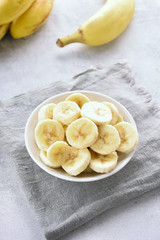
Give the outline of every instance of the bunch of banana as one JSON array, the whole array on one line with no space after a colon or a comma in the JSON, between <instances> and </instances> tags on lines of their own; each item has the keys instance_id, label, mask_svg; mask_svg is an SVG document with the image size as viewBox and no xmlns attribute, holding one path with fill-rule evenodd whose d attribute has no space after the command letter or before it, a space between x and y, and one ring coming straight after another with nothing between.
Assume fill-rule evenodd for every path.
<instances>
[{"instance_id":1,"label":"bunch of banana","mask_svg":"<svg viewBox=\"0 0 160 240\"><path fill-rule=\"evenodd\" d=\"M35 131L35 139L40 151L40 157L43 163L48 166L54 168L62 167L69 175L75 176L83 172L89 172L106 173L112 171L116 166L118 162L118 155L116 151L124 153L127 153L136 148L138 141L138 134L136 129L129 123L124 121L117 108L115 105L109 102L101 102L91 101L86 95L79 93L74 93L68 97L63 101L56 104L52 103L42 106L38 114L38 122Z\"/></svg>"},{"instance_id":2,"label":"bunch of banana","mask_svg":"<svg viewBox=\"0 0 160 240\"><path fill-rule=\"evenodd\" d=\"M3 38L9 29L10 27L10 32L13 38L20 38L28 36L34 33L35 32L44 24L48 17L52 9L53 5L53 0L1 0L0 3L0 40Z\"/></svg>"},{"instance_id":3,"label":"bunch of banana","mask_svg":"<svg viewBox=\"0 0 160 240\"><path fill-rule=\"evenodd\" d=\"M131 21L134 15L135 9L135 0L106 0L106 2L102 8L94 15L85 22L77 31L72 34L65 37L60 38L56 41L59 47L63 47L68 44L77 42L86 44L92 46L96 46L105 44L113 40L119 36L127 27Z\"/></svg>"}]
</instances>

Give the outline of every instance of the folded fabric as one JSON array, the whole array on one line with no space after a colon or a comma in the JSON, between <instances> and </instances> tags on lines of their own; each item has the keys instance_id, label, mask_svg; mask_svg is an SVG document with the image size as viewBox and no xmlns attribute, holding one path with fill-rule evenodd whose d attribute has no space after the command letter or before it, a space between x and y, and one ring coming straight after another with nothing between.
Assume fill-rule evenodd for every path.
<instances>
[{"instance_id":1,"label":"folded fabric","mask_svg":"<svg viewBox=\"0 0 160 240\"><path fill-rule=\"evenodd\" d=\"M4 102L0 102L0 143L1 153L3 157L1 160L1 167L3 164L3 172L7 171L7 166L12 166L12 172L16 175L17 183L21 185L21 188L26 197L31 208L36 215L44 231L45 236L49 240L57 239L68 232L85 223L99 214L106 210L117 206L152 189L160 186L160 135L158 131L160 128L160 109L153 101L151 96L141 88L138 87L134 80L129 66L125 63L118 63L110 67L103 69L91 69L78 75L69 81L56 82L42 89L20 95ZM26 149L24 139L24 128L29 116L36 106L49 97L62 92L74 90L85 90L96 91L112 97L120 102L130 111L136 122L140 137L140 141L138 147L134 156L125 168L109 178L95 182L83 183L70 182L58 179L48 174L38 167L30 157ZM0 177L4 177L3 173Z\"/></svg>"}]
</instances>

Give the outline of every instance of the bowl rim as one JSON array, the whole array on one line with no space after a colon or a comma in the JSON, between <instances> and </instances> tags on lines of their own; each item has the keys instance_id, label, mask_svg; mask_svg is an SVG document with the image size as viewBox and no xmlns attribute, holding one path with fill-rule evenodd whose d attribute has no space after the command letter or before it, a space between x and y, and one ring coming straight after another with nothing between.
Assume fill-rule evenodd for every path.
<instances>
[{"instance_id":1,"label":"bowl rim","mask_svg":"<svg viewBox=\"0 0 160 240\"><path fill-rule=\"evenodd\" d=\"M57 94L50 97L45 100L38 105L31 113L27 121L25 128L25 133L24 135L26 148L30 156L35 163L42 169L49 174L53 176L66 181L77 182L91 182L101 180L111 176L115 174L121 170L126 166L133 156L136 150L135 148L126 159L123 160L126 160L122 163L120 168L116 170L116 168L110 172L108 173L100 174L96 176L90 177L77 178L76 176L72 176L68 175L68 176L58 173L57 174L55 170L54 174L52 171L53 169L47 166L42 162L39 162L36 158L32 153L29 146L28 139L28 130L32 119L36 113L38 109L39 109L48 102L64 95L69 94L78 93L98 95L102 97L106 98L112 102L116 103L116 105L120 105L120 106L123 110L128 116L130 118L131 122L138 132L136 124L132 116L128 110L119 102L113 98L107 95L103 94L99 92L91 91L79 90L76 90L72 91L68 91Z\"/></svg>"}]
</instances>

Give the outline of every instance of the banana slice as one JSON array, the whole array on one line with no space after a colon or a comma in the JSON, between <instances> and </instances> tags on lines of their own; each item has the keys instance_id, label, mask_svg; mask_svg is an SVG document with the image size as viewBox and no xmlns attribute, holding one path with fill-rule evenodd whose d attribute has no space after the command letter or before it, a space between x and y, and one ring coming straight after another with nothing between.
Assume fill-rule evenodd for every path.
<instances>
[{"instance_id":1,"label":"banana slice","mask_svg":"<svg viewBox=\"0 0 160 240\"><path fill-rule=\"evenodd\" d=\"M117 130L119 134L121 141L121 142L118 148L117 147L117 151L125 153L127 153L135 149L138 143L138 135L137 131L133 125L127 122L120 122L114 126Z\"/></svg>"},{"instance_id":2,"label":"banana slice","mask_svg":"<svg viewBox=\"0 0 160 240\"><path fill-rule=\"evenodd\" d=\"M35 129L35 139L37 144L40 149L46 151L50 146L52 144L57 141L60 141L64 139L64 130L62 126L58 121L54 120L46 119L48 120L43 120L39 122L38 123Z\"/></svg>"},{"instance_id":3,"label":"banana slice","mask_svg":"<svg viewBox=\"0 0 160 240\"><path fill-rule=\"evenodd\" d=\"M71 149L71 153L69 158L62 164L62 167L69 175L76 176L82 172L86 169L90 161L91 157L89 150L87 148L81 149L77 149L72 147Z\"/></svg>"},{"instance_id":4,"label":"banana slice","mask_svg":"<svg viewBox=\"0 0 160 240\"><path fill-rule=\"evenodd\" d=\"M89 167L96 172L101 173L108 173L113 170L116 166L118 161L118 156L116 152L113 152L107 155L101 155L96 153L92 151L91 152L91 158L90 162Z\"/></svg>"},{"instance_id":5,"label":"banana slice","mask_svg":"<svg viewBox=\"0 0 160 240\"><path fill-rule=\"evenodd\" d=\"M69 146L66 142L62 141L57 141L54 143L48 148L47 153L47 158L49 162L50 162L52 166L56 168L61 166L63 163L64 162L70 157L70 151L71 151Z\"/></svg>"},{"instance_id":6,"label":"banana slice","mask_svg":"<svg viewBox=\"0 0 160 240\"><path fill-rule=\"evenodd\" d=\"M79 93L74 93L72 94L65 99L67 101L72 101L76 103L77 103L77 104L80 108L86 103L90 101L88 97L83 94Z\"/></svg>"},{"instance_id":7,"label":"banana slice","mask_svg":"<svg viewBox=\"0 0 160 240\"><path fill-rule=\"evenodd\" d=\"M98 131L99 133L98 137L96 141L93 145L90 146L91 149L100 154L104 155L109 154L114 151L119 147L120 143L120 138L118 132L114 126L105 124L98 127Z\"/></svg>"},{"instance_id":8,"label":"banana slice","mask_svg":"<svg viewBox=\"0 0 160 240\"><path fill-rule=\"evenodd\" d=\"M68 127L66 133L66 137L69 144L74 147L79 148L84 148L88 147L94 143L97 139L98 135L98 129L96 125L90 120L86 118L81 118L71 123Z\"/></svg>"},{"instance_id":9,"label":"banana slice","mask_svg":"<svg viewBox=\"0 0 160 240\"><path fill-rule=\"evenodd\" d=\"M118 119L118 115L119 113L117 107L113 104L109 102L103 102L103 104L110 108L112 115L112 119L110 123L111 125L115 125Z\"/></svg>"},{"instance_id":10,"label":"banana slice","mask_svg":"<svg viewBox=\"0 0 160 240\"><path fill-rule=\"evenodd\" d=\"M67 125L68 125L80 117L80 109L76 103L71 101L65 101L58 103L55 107L53 113L54 119L58 120L58 121L62 122L62 124Z\"/></svg>"},{"instance_id":11,"label":"banana slice","mask_svg":"<svg viewBox=\"0 0 160 240\"><path fill-rule=\"evenodd\" d=\"M110 108L106 106L102 103L100 103L95 101L91 101L89 102L84 104L82 107L81 113L82 117L85 117L91 120L98 125L104 124L106 123L110 123L110 122L112 119L112 114Z\"/></svg>"},{"instance_id":12,"label":"banana slice","mask_svg":"<svg viewBox=\"0 0 160 240\"><path fill-rule=\"evenodd\" d=\"M38 113L38 120L51 119L53 119L53 110L56 105L57 104L51 103L46 105L45 105L42 107L41 108Z\"/></svg>"},{"instance_id":13,"label":"banana slice","mask_svg":"<svg viewBox=\"0 0 160 240\"><path fill-rule=\"evenodd\" d=\"M116 124L124 121L124 120L121 114L118 114L118 116Z\"/></svg>"},{"instance_id":14,"label":"banana slice","mask_svg":"<svg viewBox=\"0 0 160 240\"><path fill-rule=\"evenodd\" d=\"M47 152L40 150L40 157L43 163L48 166L53 168L57 168L62 166L59 164L58 163L55 167L55 164L51 164L53 163L51 162L47 159Z\"/></svg>"}]
</instances>

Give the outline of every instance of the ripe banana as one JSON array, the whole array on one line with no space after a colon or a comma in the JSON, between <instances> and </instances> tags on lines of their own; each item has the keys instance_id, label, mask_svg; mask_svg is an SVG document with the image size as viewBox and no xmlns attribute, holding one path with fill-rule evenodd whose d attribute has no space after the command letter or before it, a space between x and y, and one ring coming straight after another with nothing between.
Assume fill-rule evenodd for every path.
<instances>
[{"instance_id":1,"label":"ripe banana","mask_svg":"<svg viewBox=\"0 0 160 240\"><path fill-rule=\"evenodd\" d=\"M90 120L86 118L81 118L71 123L68 127L66 133L66 137L69 144L74 147L79 148L84 148L88 147L94 143L97 139L98 135L98 130L96 125Z\"/></svg>"},{"instance_id":2,"label":"ripe banana","mask_svg":"<svg viewBox=\"0 0 160 240\"><path fill-rule=\"evenodd\" d=\"M59 121L63 124L65 125L69 125L72 122L80 117L80 109L76 103L71 101L65 101L58 103L55 107L53 111L54 120L55 119Z\"/></svg>"},{"instance_id":3,"label":"ripe banana","mask_svg":"<svg viewBox=\"0 0 160 240\"><path fill-rule=\"evenodd\" d=\"M96 153L92 151L91 152L91 158L90 162L89 167L96 172L101 173L108 173L113 170L116 166L118 161L118 156L116 152L113 152L107 155L101 155Z\"/></svg>"},{"instance_id":4,"label":"ripe banana","mask_svg":"<svg viewBox=\"0 0 160 240\"><path fill-rule=\"evenodd\" d=\"M55 164L51 164L53 163L51 162L47 159L47 152L40 150L40 157L42 162L49 167L54 168L55 168ZM60 166L61 165L57 166L60 167Z\"/></svg>"},{"instance_id":5,"label":"ripe banana","mask_svg":"<svg viewBox=\"0 0 160 240\"><path fill-rule=\"evenodd\" d=\"M66 159L69 159L70 157L70 151L71 151L69 146L66 142L62 141L57 141L54 143L48 148L47 153L47 159L52 165L53 166L56 168L61 166L64 161L65 163Z\"/></svg>"},{"instance_id":6,"label":"ripe banana","mask_svg":"<svg viewBox=\"0 0 160 240\"><path fill-rule=\"evenodd\" d=\"M40 149L46 151L50 146L52 144L57 141L63 141L64 137L64 130L62 124L55 120L45 119L47 120L43 120L39 121L35 129L35 139L37 144L39 148Z\"/></svg>"},{"instance_id":7,"label":"ripe banana","mask_svg":"<svg viewBox=\"0 0 160 240\"><path fill-rule=\"evenodd\" d=\"M121 142L118 148L117 147L117 151L125 153L127 153L133 150L134 150L138 143L138 135L137 131L133 125L127 122L120 122L114 126L117 130L119 134L121 141Z\"/></svg>"},{"instance_id":8,"label":"ripe banana","mask_svg":"<svg viewBox=\"0 0 160 240\"><path fill-rule=\"evenodd\" d=\"M131 21L134 15L135 9L135 0L107 0L103 7L94 15L81 26L77 31L72 34L62 38L57 39L57 44L59 47L63 47L68 44L72 43L77 42L83 43L92 46L96 46L105 44L111 41L116 38L124 31Z\"/></svg>"},{"instance_id":9,"label":"ripe banana","mask_svg":"<svg viewBox=\"0 0 160 240\"><path fill-rule=\"evenodd\" d=\"M8 30L10 26L10 23L8 23L0 25L0 40L4 37Z\"/></svg>"},{"instance_id":10,"label":"ripe banana","mask_svg":"<svg viewBox=\"0 0 160 240\"><path fill-rule=\"evenodd\" d=\"M53 110L56 105L57 104L51 103L46 105L45 105L42 107L41 108L38 113L38 120L51 119L53 119Z\"/></svg>"},{"instance_id":11,"label":"ripe banana","mask_svg":"<svg viewBox=\"0 0 160 240\"><path fill-rule=\"evenodd\" d=\"M1 0L0 3L0 25L11 22L23 14L31 5L35 0Z\"/></svg>"},{"instance_id":12,"label":"ripe banana","mask_svg":"<svg viewBox=\"0 0 160 240\"><path fill-rule=\"evenodd\" d=\"M109 107L104 105L105 104L93 101L91 101L89 102L84 104L82 107L81 113L82 117L88 118L98 125L104 124L106 123L110 123L111 119L112 119L112 115L111 111Z\"/></svg>"},{"instance_id":13,"label":"ripe banana","mask_svg":"<svg viewBox=\"0 0 160 240\"><path fill-rule=\"evenodd\" d=\"M13 38L16 38L14 39L25 37L30 35L37 31L43 25L47 19L52 9L53 5L53 0L35 0L29 9L13 22L11 25L10 31ZM25 1L27 2L29 0Z\"/></svg>"},{"instance_id":14,"label":"ripe banana","mask_svg":"<svg viewBox=\"0 0 160 240\"><path fill-rule=\"evenodd\" d=\"M98 131L99 133L98 137L96 141L93 145L90 146L91 149L96 152L103 155L109 154L114 151L119 147L120 143L120 138L118 132L114 126L105 124L98 127Z\"/></svg>"},{"instance_id":15,"label":"ripe banana","mask_svg":"<svg viewBox=\"0 0 160 240\"><path fill-rule=\"evenodd\" d=\"M119 115L118 110L115 105L109 102L103 102L103 104L110 108L112 115L112 119L110 123L111 125L115 125L118 119L118 113Z\"/></svg>"},{"instance_id":16,"label":"ripe banana","mask_svg":"<svg viewBox=\"0 0 160 240\"><path fill-rule=\"evenodd\" d=\"M62 167L69 175L76 176L85 170L89 164L91 157L89 150L86 148L81 149L77 149L72 147L71 150L70 157L63 162L65 163L62 163Z\"/></svg>"},{"instance_id":17,"label":"ripe banana","mask_svg":"<svg viewBox=\"0 0 160 240\"><path fill-rule=\"evenodd\" d=\"M88 97L83 94L79 93L75 93L70 95L64 100L68 101L72 101L76 103L77 103L77 104L81 109L82 107L85 103L86 103L90 101Z\"/></svg>"}]
</instances>

